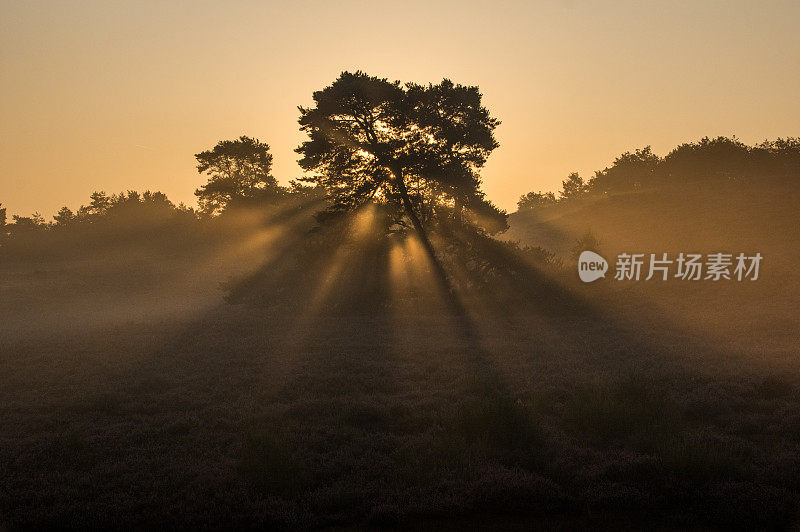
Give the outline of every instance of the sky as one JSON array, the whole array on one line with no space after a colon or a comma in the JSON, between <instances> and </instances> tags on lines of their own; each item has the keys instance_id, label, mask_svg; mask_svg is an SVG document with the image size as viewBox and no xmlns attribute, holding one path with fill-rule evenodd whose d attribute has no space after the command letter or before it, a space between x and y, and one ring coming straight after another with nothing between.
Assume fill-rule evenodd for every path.
<instances>
[{"instance_id":1,"label":"sky","mask_svg":"<svg viewBox=\"0 0 800 532\"><path fill-rule=\"evenodd\" d=\"M480 1L254 1L0 1L0 201L11 213L53 215L63 204L75 209L94 191L161 190L175 201L195 205L194 190L206 180L196 173L194 155L221 140L248 134L270 144L274 159L274 174L283 184L302 175L294 148L305 139L297 126L298 105L310 105L312 93L330 84L342 70L362 70L388 79L426 83L448 78L460 84L478 85L492 114L503 122L495 132L500 143L482 173L487 197L512 212L520 195L532 190L557 190L568 173L576 170L586 177L611 164L620 153L649 145L661 156L677 145L707 136L734 136L748 143L800 134L800 2L793 1Z\"/></svg>"}]
</instances>

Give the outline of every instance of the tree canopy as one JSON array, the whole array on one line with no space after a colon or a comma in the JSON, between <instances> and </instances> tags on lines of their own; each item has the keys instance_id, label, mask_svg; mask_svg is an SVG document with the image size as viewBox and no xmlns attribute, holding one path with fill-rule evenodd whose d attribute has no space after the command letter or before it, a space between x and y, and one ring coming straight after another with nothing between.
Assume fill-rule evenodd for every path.
<instances>
[{"instance_id":1,"label":"tree canopy","mask_svg":"<svg viewBox=\"0 0 800 532\"><path fill-rule=\"evenodd\" d=\"M555 205L557 201L555 193L538 191L538 192L531 191L521 196L517 204L518 210L522 211L530 209L545 207L551 205Z\"/></svg>"},{"instance_id":2,"label":"tree canopy","mask_svg":"<svg viewBox=\"0 0 800 532\"><path fill-rule=\"evenodd\" d=\"M563 200L569 200L587 196L632 192L638 190L675 187L693 190L704 187L712 188L727 184L763 186L774 184L797 184L797 178L800 174L800 139L793 137L776 139L749 146L734 138L721 137L713 138L705 137L695 142L681 144L662 157L653 153L650 146L623 153L615 159L612 165L598 172L586 183L575 171L563 181L559 199L552 193L530 192L520 197L518 207L520 211L539 209Z\"/></svg>"},{"instance_id":3,"label":"tree canopy","mask_svg":"<svg viewBox=\"0 0 800 532\"><path fill-rule=\"evenodd\" d=\"M217 214L224 210L232 201L245 198L253 198L267 194L279 192L280 188L275 178L271 174L273 156L269 152L269 146L256 139L241 135L240 139L220 141L213 149L204 151L195 155L198 163L197 171L208 175L208 182L195 191L201 211L206 214Z\"/></svg>"},{"instance_id":4,"label":"tree canopy","mask_svg":"<svg viewBox=\"0 0 800 532\"><path fill-rule=\"evenodd\" d=\"M482 104L478 87L460 85L446 79L435 85L404 84L358 72L343 72L331 85L313 94L314 107L300 109L300 125L310 138L295 150L302 156L299 163L303 170L316 172L304 180L326 190L330 204L326 214L352 211L368 202L376 202L384 206L396 224L406 225L406 217L418 231L423 231L421 223L444 217L461 219L464 215L474 214L473 219L492 232L505 228L505 214L486 200L482 191L479 171L498 144L493 133L499 123Z\"/></svg>"}]
</instances>

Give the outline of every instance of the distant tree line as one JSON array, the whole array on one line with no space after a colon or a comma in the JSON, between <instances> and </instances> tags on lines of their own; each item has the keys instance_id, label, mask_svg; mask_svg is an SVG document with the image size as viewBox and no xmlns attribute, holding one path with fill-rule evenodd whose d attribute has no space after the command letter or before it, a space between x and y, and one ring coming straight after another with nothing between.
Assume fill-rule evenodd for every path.
<instances>
[{"instance_id":1,"label":"distant tree line","mask_svg":"<svg viewBox=\"0 0 800 532\"><path fill-rule=\"evenodd\" d=\"M570 173L562 183L562 189L557 195L553 192L530 192L520 197L517 208L522 212L549 206L583 197L619 193L670 186L680 187L693 191L704 188L711 188L724 183L751 184L766 186L781 184L800 184L800 138L794 137L763 142L751 147L734 138L720 137L713 139L705 137L696 142L681 144L663 157L654 154L650 146L621 154L611 166L596 172L592 178L585 180L577 172Z\"/></svg>"},{"instance_id":2,"label":"distant tree line","mask_svg":"<svg viewBox=\"0 0 800 532\"><path fill-rule=\"evenodd\" d=\"M146 191L142 193L133 190L110 195L100 190L90 195L88 204L82 205L75 211L63 206L49 222L38 212L28 216L13 215L11 223L6 223L5 216L0 216L0 227L6 238L44 231L60 232L82 228L92 225L111 225L116 223L134 227L138 226L159 224L165 222L173 223L178 220L186 221L196 219L199 214L194 209L181 204L176 205L168 199L166 195L160 192Z\"/></svg>"},{"instance_id":3,"label":"distant tree line","mask_svg":"<svg viewBox=\"0 0 800 532\"><path fill-rule=\"evenodd\" d=\"M14 215L7 221L7 208L0 205L0 245L16 237L20 238L43 232L62 233L68 230L72 232L101 227L107 229L116 227L134 230L199 223L217 217L230 210L280 203L301 197L316 197L320 194L313 188L294 182L287 187L280 186L270 172L272 159L268 145L252 138L243 136L238 139L221 141L212 149L196 154L198 172L207 176L207 183L196 191L199 209L174 203L162 192L149 190L142 192L131 190L110 195L103 191L95 191L89 197L89 202L74 211L65 205L48 221L38 211L28 216Z\"/></svg>"}]
</instances>

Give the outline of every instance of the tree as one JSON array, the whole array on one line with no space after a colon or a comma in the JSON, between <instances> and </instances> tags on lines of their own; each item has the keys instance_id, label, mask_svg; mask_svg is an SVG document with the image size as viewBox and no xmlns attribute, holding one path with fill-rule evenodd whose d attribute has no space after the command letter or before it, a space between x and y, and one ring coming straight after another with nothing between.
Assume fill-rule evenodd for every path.
<instances>
[{"instance_id":1,"label":"tree","mask_svg":"<svg viewBox=\"0 0 800 532\"><path fill-rule=\"evenodd\" d=\"M556 204L557 200L553 192L534 192L533 191L521 196L517 203L518 211L527 211L544 207Z\"/></svg>"},{"instance_id":2,"label":"tree","mask_svg":"<svg viewBox=\"0 0 800 532\"><path fill-rule=\"evenodd\" d=\"M750 165L759 175L754 177L763 179L765 177L773 182L780 183L792 182L797 183L800 176L800 138L794 137L787 137L786 139L780 138L773 141L766 140L760 144L752 148L750 155L752 160Z\"/></svg>"},{"instance_id":3,"label":"tree","mask_svg":"<svg viewBox=\"0 0 800 532\"><path fill-rule=\"evenodd\" d=\"M660 158L652 152L651 147L648 146L642 149L637 149L633 152L625 152L616 158L612 166L596 173L589 186L594 191L602 193L621 192L635 190L653 183L655 172L661 162Z\"/></svg>"},{"instance_id":4,"label":"tree","mask_svg":"<svg viewBox=\"0 0 800 532\"><path fill-rule=\"evenodd\" d=\"M718 137L713 139L705 137L696 142L681 144L664 157L659 172L664 183L685 184L690 181L694 184L706 184L716 182L747 179L751 177L750 159L751 149L736 138ZM761 178L763 171L767 169L765 165L759 165L754 174Z\"/></svg>"},{"instance_id":5,"label":"tree","mask_svg":"<svg viewBox=\"0 0 800 532\"><path fill-rule=\"evenodd\" d=\"M64 206L58 212L53 218L57 226L67 226L76 220L76 215L68 207Z\"/></svg>"},{"instance_id":6,"label":"tree","mask_svg":"<svg viewBox=\"0 0 800 532\"><path fill-rule=\"evenodd\" d=\"M11 216L14 222L12 229L15 233L32 231L44 228L46 227L46 221L40 213L36 212L29 217L16 215Z\"/></svg>"},{"instance_id":7,"label":"tree","mask_svg":"<svg viewBox=\"0 0 800 532\"><path fill-rule=\"evenodd\" d=\"M103 191L95 191L90 196L90 203L88 207L88 214L95 215L100 215L104 214L111 204L111 198Z\"/></svg>"},{"instance_id":8,"label":"tree","mask_svg":"<svg viewBox=\"0 0 800 532\"><path fill-rule=\"evenodd\" d=\"M254 198L281 190L276 180L271 174L273 156L269 152L269 146L256 139L244 136L236 140L222 140L213 149L204 151L195 155L198 163L197 168L199 173L208 175L208 182L195 191L202 213L211 215L220 213L234 200L246 198Z\"/></svg>"},{"instance_id":9,"label":"tree","mask_svg":"<svg viewBox=\"0 0 800 532\"><path fill-rule=\"evenodd\" d=\"M562 181L562 190L560 193L562 201L576 198L584 194L588 188L582 177L577 172L573 172L568 175L566 180Z\"/></svg>"},{"instance_id":10,"label":"tree","mask_svg":"<svg viewBox=\"0 0 800 532\"><path fill-rule=\"evenodd\" d=\"M1 202L0 204L0 228L5 227L7 219L7 210L4 206L3 208Z\"/></svg>"},{"instance_id":11,"label":"tree","mask_svg":"<svg viewBox=\"0 0 800 532\"><path fill-rule=\"evenodd\" d=\"M435 85L402 84L359 72L344 72L329 86L313 94L314 108L300 108L300 127L310 138L295 150L302 156L298 163L304 170L317 172L304 180L325 189L330 205L325 214L336 214L355 210L369 202L381 203L396 223L404 225L407 217L430 254L434 254L423 223L446 217L462 221L466 214L475 213L474 219L502 219L499 229L505 228L505 214L485 199L480 189L481 180L478 172L498 144L492 133L499 123L482 104L478 87L458 85L446 79Z\"/></svg>"}]
</instances>

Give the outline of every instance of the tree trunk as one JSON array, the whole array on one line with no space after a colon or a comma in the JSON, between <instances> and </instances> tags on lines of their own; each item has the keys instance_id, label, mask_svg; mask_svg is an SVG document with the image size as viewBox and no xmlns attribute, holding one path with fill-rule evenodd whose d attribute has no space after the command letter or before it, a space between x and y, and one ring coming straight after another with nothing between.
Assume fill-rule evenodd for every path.
<instances>
[{"instance_id":1,"label":"tree trunk","mask_svg":"<svg viewBox=\"0 0 800 532\"><path fill-rule=\"evenodd\" d=\"M452 288L445 270L438 258L428 236L426 231L414 210L401 171L394 172L397 185L397 189L401 196L404 208L414 227L421 241L427 255L434 269L436 276L442 287L448 294L452 294Z\"/></svg>"}]
</instances>

